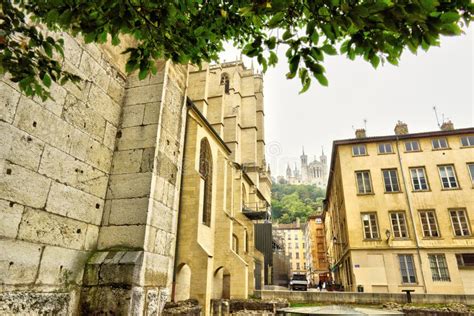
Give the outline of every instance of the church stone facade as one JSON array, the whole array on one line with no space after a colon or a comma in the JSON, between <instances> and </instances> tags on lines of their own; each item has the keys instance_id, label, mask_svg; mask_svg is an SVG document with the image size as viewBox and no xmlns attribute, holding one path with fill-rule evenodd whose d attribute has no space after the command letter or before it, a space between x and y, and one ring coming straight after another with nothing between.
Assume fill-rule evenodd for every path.
<instances>
[{"instance_id":1,"label":"church stone facade","mask_svg":"<svg viewBox=\"0 0 474 316\"><path fill-rule=\"evenodd\" d=\"M285 181L290 184L298 184L315 185L322 188L325 188L327 183L327 157L322 150L322 152L319 160L314 157L313 161L308 162L308 157L305 153L303 148L302 154L300 157L300 168L299 170L295 164L293 171L288 163L286 171L286 176Z\"/></svg>"},{"instance_id":2,"label":"church stone facade","mask_svg":"<svg viewBox=\"0 0 474 316\"><path fill-rule=\"evenodd\" d=\"M197 298L207 314L210 298L233 297L246 298L259 285L262 255L253 248L253 223L266 216L270 199L270 178L266 170L264 152L262 78L238 62L224 71L225 66L205 67L200 71L191 66L175 65L166 61L158 62L158 73L139 82L136 74L125 76L126 57L120 53L124 48L107 45L87 45L82 40L62 33L65 43L64 68L84 78L78 85L52 86L53 99L45 102L22 95L17 85L4 76L0 80L0 314L49 314L68 315L83 314L156 315L164 301L190 297ZM186 257L186 245L193 244L199 255ZM189 276L177 273L186 264L191 267ZM229 278L240 283L236 287L227 285ZM227 80L221 81L222 72L227 72ZM180 287L191 291L177 291Z\"/></svg>"}]
</instances>

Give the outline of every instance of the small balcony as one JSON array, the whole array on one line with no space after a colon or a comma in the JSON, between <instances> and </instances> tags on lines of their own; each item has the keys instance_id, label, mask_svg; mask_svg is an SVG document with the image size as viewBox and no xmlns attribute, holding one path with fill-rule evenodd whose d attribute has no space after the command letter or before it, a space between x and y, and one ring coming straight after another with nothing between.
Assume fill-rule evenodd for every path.
<instances>
[{"instance_id":1,"label":"small balcony","mask_svg":"<svg viewBox=\"0 0 474 316\"><path fill-rule=\"evenodd\" d=\"M263 202L247 203L243 204L242 209L242 213L249 219L253 221L256 220L269 220L271 217L271 209L270 205L266 202L265 201Z\"/></svg>"}]
</instances>

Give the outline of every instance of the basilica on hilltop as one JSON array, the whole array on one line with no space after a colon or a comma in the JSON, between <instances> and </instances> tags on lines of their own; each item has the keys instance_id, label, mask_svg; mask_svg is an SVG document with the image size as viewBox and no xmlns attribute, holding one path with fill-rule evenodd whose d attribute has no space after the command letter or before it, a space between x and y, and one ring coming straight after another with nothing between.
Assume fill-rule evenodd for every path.
<instances>
[{"instance_id":1,"label":"basilica on hilltop","mask_svg":"<svg viewBox=\"0 0 474 316\"><path fill-rule=\"evenodd\" d=\"M322 188L326 188L327 178L327 159L323 149L319 161L314 157L313 161L308 162L308 157L305 153L303 148L302 154L300 157L300 162L301 166L299 170L295 164L293 171L288 163L286 171L286 176L284 179L286 183L293 184L304 184L315 185Z\"/></svg>"}]
</instances>

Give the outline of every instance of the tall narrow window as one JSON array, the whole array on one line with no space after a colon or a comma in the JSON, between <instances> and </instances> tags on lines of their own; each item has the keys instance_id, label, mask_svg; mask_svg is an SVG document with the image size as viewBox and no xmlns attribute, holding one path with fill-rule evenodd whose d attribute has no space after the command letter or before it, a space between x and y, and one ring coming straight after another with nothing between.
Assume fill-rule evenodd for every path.
<instances>
[{"instance_id":1,"label":"tall narrow window","mask_svg":"<svg viewBox=\"0 0 474 316\"><path fill-rule=\"evenodd\" d=\"M232 236L232 250L236 253L238 254L239 252L239 243L238 238L234 233Z\"/></svg>"},{"instance_id":2,"label":"tall narrow window","mask_svg":"<svg viewBox=\"0 0 474 316\"><path fill-rule=\"evenodd\" d=\"M244 232L244 249L245 253L248 253L248 233L246 229Z\"/></svg>"},{"instance_id":3,"label":"tall narrow window","mask_svg":"<svg viewBox=\"0 0 474 316\"><path fill-rule=\"evenodd\" d=\"M432 276L432 280L435 281L450 281L449 271L448 268L445 256L444 254L430 254L428 255Z\"/></svg>"},{"instance_id":4,"label":"tall narrow window","mask_svg":"<svg viewBox=\"0 0 474 316\"><path fill-rule=\"evenodd\" d=\"M429 189L425 173L425 171L424 167L418 167L416 168L410 168L410 172L412 181L413 189L415 191L424 191Z\"/></svg>"},{"instance_id":5,"label":"tall narrow window","mask_svg":"<svg viewBox=\"0 0 474 316\"><path fill-rule=\"evenodd\" d=\"M474 268L474 253L464 253L460 254L456 254L457 263L459 268Z\"/></svg>"},{"instance_id":6,"label":"tall narrow window","mask_svg":"<svg viewBox=\"0 0 474 316\"><path fill-rule=\"evenodd\" d=\"M432 139L432 146L434 150L440 149L444 149L448 148L448 143L446 138L435 138L437 139Z\"/></svg>"},{"instance_id":7,"label":"tall narrow window","mask_svg":"<svg viewBox=\"0 0 474 316\"><path fill-rule=\"evenodd\" d=\"M395 238L407 238L408 236L406 221L404 212L394 212L390 214L393 233Z\"/></svg>"},{"instance_id":8,"label":"tall narrow window","mask_svg":"<svg viewBox=\"0 0 474 316\"><path fill-rule=\"evenodd\" d=\"M398 179L397 169L385 169L387 170L383 170L382 169L385 188L385 192L398 192L400 191Z\"/></svg>"},{"instance_id":9,"label":"tall narrow window","mask_svg":"<svg viewBox=\"0 0 474 316\"><path fill-rule=\"evenodd\" d=\"M443 189L453 189L458 188L458 185L455 173L454 166L452 165L447 165L443 166L438 166L441 182Z\"/></svg>"},{"instance_id":10,"label":"tall narrow window","mask_svg":"<svg viewBox=\"0 0 474 316\"><path fill-rule=\"evenodd\" d=\"M354 145L353 147L352 145L352 150L353 156L363 156L367 155L366 145Z\"/></svg>"},{"instance_id":11,"label":"tall narrow window","mask_svg":"<svg viewBox=\"0 0 474 316\"><path fill-rule=\"evenodd\" d=\"M449 211L453 228L454 234L456 236L470 236L470 231L468 222L466 214L466 211L463 209L454 209Z\"/></svg>"},{"instance_id":12,"label":"tall narrow window","mask_svg":"<svg viewBox=\"0 0 474 316\"><path fill-rule=\"evenodd\" d=\"M206 138L202 138L200 145L200 159L199 170L200 174L204 181L204 189L203 210L202 221L204 225L210 226L211 220L212 198L212 156L210 146L208 141Z\"/></svg>"},{"instance_id":13,"label":"tall narrow window","mask_svg":"<svg viewBox=\"0 0 474 316\"><path fill-rule=\"evenodd\" d=\"M221 76L220 86L221 85L225 86L224 87L224 92L227 94L231 93L230 92L230 82L229 75L227 73L223 73Z\"/></svg>"},{"instance_id":14,"label":"tall narrow window","mask_svg":"<svg viewBox=\"0 0 474 316\"><path fill-rule=\"evenodd\" d=\"M370 171L358 171L355 173L356 177L358 189L358 193L361 194L368 194L372 193L372 189L370 175Z\"/></svg>"},{"instance_id":15,"label":"tall narrow window","mask_svg":"<svg viewBox=\"0 0 474 316\"><path fill-rule=\"evenodd\" d=\"M413 152L420 151L420 146L418 141L406 141L405 144L405 148L406 152Z\"/></svg>"},{"instance_id":16,"label":"tall narrow window","mask_svg":"<svg viewBox=\"0 0 474 316\"><path fill-rule=\"evenodd\" d=\"M474 146L474 135L469 135L471 136L462 136L461 139L461 143L462 147L469 147Z\"/></svg>"},{"instance_id":17,"label":"tall narrow window","mask_svg":"<svg viewBox=\"0 0 474 316\"><path fill-rule=\"evenodd\" d=\"M468 163L467 166L469 171L471 182L474 186L474 163Z\"/></svg>"},{"instance_id":18,"label":"tall narrow window","mask_svg":"<svg viewBox=\"0 0 474 316\"><path fill-rule=\"evenodd\" d=\"M402 279L402 283L416 283L415 267L414 266L413 255L408 254L404 254L402 255L398 255L399 259L401 274Z\"/></svg>"},{"instance_id":19,"label":"tall narrow window","mask_svg":"<svg viewBox=\"0 0 474 316\"><path fill-rule=\"evenodd\" d=\"M364 238L367 239L378 239L379 237L378 228L377 217L375 213L367 213L362 215L362 221L364 232Z\"/></svg>"},{"instance_id":20,"label":"tall narrow window","mask_svg":"<svg viewBox=\"0 0 474 316\"><path fill-rule=\"evenodd\" d=\"M420 218L422 226L423 234L424 237L440 237L439 235L438 226L435 214L435 211L431 210L428 210L424 211L420 211Z\"/></svg>"}]
</instances>

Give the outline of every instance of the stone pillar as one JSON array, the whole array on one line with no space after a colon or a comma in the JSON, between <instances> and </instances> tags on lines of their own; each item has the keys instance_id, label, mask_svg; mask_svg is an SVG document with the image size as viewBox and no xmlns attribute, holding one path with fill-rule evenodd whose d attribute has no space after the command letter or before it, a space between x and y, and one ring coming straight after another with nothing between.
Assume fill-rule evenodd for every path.
<instances>
[{"instance_id":1,"label":"stone pillar","mask_svg":"<svg viewBox=\"0 0 474 316\"><path fill-rule=\"evenodd\" d=\"M98 240L97 252L90 258L86 266L81 299L81 309L83 313L93 313L142 314L156 312L160 305L160 295L170 291L173 274L182 159L185 117L186 113L185 98L187 73L185 68L162 62L159 66L159 73L140 82L136 78L136 74L128 78L122 117L113 158L106 199L106 203Z\"/></svg>"}]
</instances>

